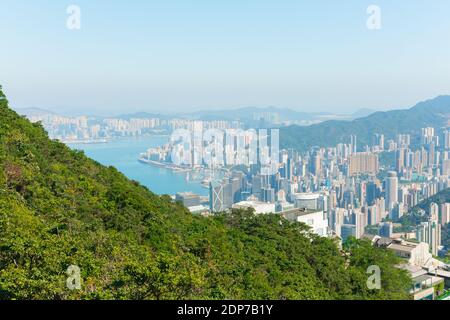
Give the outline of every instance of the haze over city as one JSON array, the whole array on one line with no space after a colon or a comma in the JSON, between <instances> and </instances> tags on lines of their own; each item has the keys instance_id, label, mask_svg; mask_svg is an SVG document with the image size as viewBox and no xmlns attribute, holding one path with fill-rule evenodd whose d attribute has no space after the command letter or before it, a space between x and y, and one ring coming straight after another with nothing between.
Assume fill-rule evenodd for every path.
<instances>
[{"instance_id":1,"label":"haze over city","mask_svg":"<svg viewBox=\"0 0 450 320\"><path fill-rule=\"evenodd\" d=\"M71 2L48 0L0 0L0 296L1 300L139 300L167 300L171 303L146 305L148 316L160 306L165 316L187 319L239 317L268 318L292 307L290 314L307 314L298 300L349 300L353 302L326 308L337 314L362 316L353 309L360 300L450 300L450 41L450 1L324 0L135 1L77 0ZM397 308L404 318L411 308ZM383 307L383 316L393 314Z\"/></svg>"}]
</instances>

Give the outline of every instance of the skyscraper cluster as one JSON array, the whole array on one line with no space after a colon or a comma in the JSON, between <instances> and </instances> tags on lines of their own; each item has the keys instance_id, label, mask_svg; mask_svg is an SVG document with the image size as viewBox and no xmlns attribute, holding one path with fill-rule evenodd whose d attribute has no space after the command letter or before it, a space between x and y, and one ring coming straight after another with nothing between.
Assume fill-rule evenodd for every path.
<instances>
[{"instance_id":1,"label":"skyscraper cluster","mask_svg":"<svg viewBox=\"0 0 450 320\"><path fill-rule=\"evenodd\" d=\"M250 206L253 200L255 204L272 203L275 211L281 213L292 208L304 208L308 210L322 210L328 223L329 236L337 236L344 240L350 236L361 238L369 228L378 228L380 234L392 236L406 214L424 200L449 187L450 187L450 164L447 147L438 143L446 138L439 139L435 128L425 128L415 136L410 133L398 135L386 141L384 134L374 134L372 138L372 146L359 145L356 135L350 136L348 144L340 143L334 147L315 147L303 153L292 150L281 150L278 171L271 175L262 175L257 165L242 171L240 189L235 187L231 193L224 190L231 188L230 179L216 182L210 186L212 212L232 208L236 201L246 201L246 206ZM438 255L441 244L441 225L450 223L450 204L443 204L436 210L434 206L429 219L418 227L415 233L418 240L428 243L434 255ZM450 137L447 131L442 131L442 136ZM411 232L408 237L414 237Z\"/></svg>"}]
</instances>

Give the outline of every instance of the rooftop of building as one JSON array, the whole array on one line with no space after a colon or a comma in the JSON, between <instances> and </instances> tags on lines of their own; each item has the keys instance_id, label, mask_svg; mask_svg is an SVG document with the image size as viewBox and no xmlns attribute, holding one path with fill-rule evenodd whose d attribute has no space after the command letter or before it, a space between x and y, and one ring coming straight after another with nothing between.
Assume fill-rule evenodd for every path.
<instances>
[{"instance_id":1,"label":"rooftop of building","mask_svg":"<svg viewBox=\"0 0 450 320\"><path fill-rule=\"evenodd\" d=\"M420 266L414 265L408 263L404 263L398 266L398 267L407 271L413 277L415 277L427 274L427 270Z\"/></svg>"},{"instance_id":2,"label":"rooftop of building","mask_svg":"<svg viewBox=\"0 0 450 320\"><path fill-rule=\"evenodd\" d=\"M192 192L180 192L176 194L176 196L183 197L196 197L200 196Z\"/></svg>"},{"instance_id":3,"label":"rooftop of building","mask_svg":"<svg viewBox=\"0 0 450 320\"><path fill-rule=\"evenodd\" d=\"M416 245L399 244L395 243L392 243L386 248L397 251L410 253L411 252L417 247L417 243Z\"/></svg>"},{"instance_id":4,"label":"rooftop of building","mask_svg":"<svg viewBox=\"0 0 450 320\"><path fill-rule=\"evenodd\" d=\"M205 211L209 210L209 208L205 206L201 205L196 205L198 206L194 206L188 207L188 210L192 213L198 212Z\"/></svg>"},{"instance_id":5,"label":"rooftop of building","mask_svg":"<svg viewBox=\"0 0 450 320\"><path fill-rule=\"evenodd\" d=\"M427 274L425 275L421 275L416 277L412 279L415 284L420 284L425 285L428 287L434 286L435 285L444 281L444 279L440 277L432 276Z\"/></svg>"},{"instance_id":6,"label":"rooftop of building","mask_svg":"<svg viewBox=\"0 0 450 320\"><path fill-rule=\"evenodd\" d=\"M319 198L320 196L320 194L316 193L295 193L294 196L296 199L301 200L315 200Z\"/></svg>"},{"instance_id":7,"label":"rooftop of building","mask_svg":"<svg viewBox=\"0 0 450 320\"><path fill-rule=\"evenodd\" d=\"M382 247L397 251L410 253L421 243L419 242L405 240L397 237L390 237L392 238L377 236L379 235L374 235L364 234L363 237L369 240L378 247Z\"/></svg>"},{"instance_id":8,"label":"rooftop of building","mask_svg":"<svg viewBox=\"0 0 450 320\"><path fill-rule=\"evenodd\" d=\"M323 210L318 210L320 209L315 210L303 208L292 208L294 209L289 209L284 211L280 213L281 215L288 219L290 217L298 217L316 213L323 212Z\"/></svg>"},{"instance_id":9,"label":"rooftop of building","mask_svg":"<svg viewBox=\"0 0 450 320\"><path fill-rule=\"evenodd\" d=\"M250 206L267 205L272 205L274 206L275 204L268 202L264 202L257 200L252 200L246 199L248 200L241 201L237 203L234 204L234 206Z\"/></svg>"}]
</instances>

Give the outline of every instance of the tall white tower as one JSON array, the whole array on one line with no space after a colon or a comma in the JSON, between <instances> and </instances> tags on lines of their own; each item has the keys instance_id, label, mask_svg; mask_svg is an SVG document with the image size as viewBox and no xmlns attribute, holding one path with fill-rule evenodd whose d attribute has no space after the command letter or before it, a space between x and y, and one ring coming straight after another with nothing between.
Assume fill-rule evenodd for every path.
<instances>
[{"instance_id":1,"label":"tall white tower","mask_svg":"<svg viewBox=\"0 0 450 320\"><path fill-rule=\"evenodd\" d=\"M398 202L398 180L397 173L393 171L389 171L387 176L385 180L385 197L386 201L385 203L386 207L386 210L391 211Z\"/></svg>"}]
</instances>

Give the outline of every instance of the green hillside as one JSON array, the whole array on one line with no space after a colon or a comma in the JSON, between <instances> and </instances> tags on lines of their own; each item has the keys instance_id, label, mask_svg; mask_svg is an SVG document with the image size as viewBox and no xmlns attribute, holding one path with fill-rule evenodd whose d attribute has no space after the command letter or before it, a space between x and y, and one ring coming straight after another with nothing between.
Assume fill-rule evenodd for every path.
<instances>
[{"instance_id":1,"label":"green hillside","mask_svg":"<svg viewBox=\"0 0 450 320\"><path fill-rule=\"evenodd\" d=\"M430 206L433 202L439 205L446 203L450 203L450 187L439 192L433 196L419 203L417 207L429 212Z\"/></svg>"},{"instance_id":2,"label":"green hillside","mask_svg":"<svg viewBox=\"0 0 450 320\"><path fill-rule=\"evenodd\" d=\"M448 188L421 202L417 207L423 209L429 214L430 208L431 203L435 203L439 205L446 203L450 203L450 188ZM450 248L450 224L442 225L441 234L441 243L448 251ZM439 219L443 218L442 217L440 212ZM450 255L447 255L447 258L450 259ZM422 222L419 219L418 223ZM421 219L424 220L426 219Z\"/></svg>"},{"instance_id":3,"label":"green hillside","mask_svg":"<svg viewBox=\"0 0 450 320\"><path fill-rule=\"evenodd\" d=\"M450 203L450 187L439 192L433 196L426 199L422 201L412 208L407 214L400 218L397 222L401 223L403 230L411 231L418 225L422 222L428 221L430 209L430 204L435 203L439 206L444 203ZM426 215L422 215L424 210Z\"/></svg>"},{"instance_id":4,"label":"green hillside","mask_svg":"<svg viewBox=\"0 0 450 320\"><path fill-rule=\"evenodd\" d=\"M450 187L439 192L433 196L422 201L416 206L410 210L407 215L405 215L396 222L402 223L402 229L397 231L414 231L416 226L423 222L427 222L429 218L430 208L431 203L435 203L439 206L445 203L450 203ZM450 224L442 225L442 229L441 233L442 239L442 245L449 249L450 249ZM439 217L439 222L442 217L440 212ZM424 210L426 213L425 215L421 215Z\"/></svg>"},{"instance_id":5,"label":"green hillside","mask_svg":"<svg viewBox=\"0 0 450 320\"><path fill-rule=\"evenodd\" d=\"M447 125L450 118L450 96L441 96L434 99L419 103L413 108L406 110L397 110L385 112L376 112L366 117L350 121L328 121L314 125L305 127L297 126L291 126L280 129L280 139L281 147L286 148L293 148L303 152L314 146L331 147L339 143L350 143L350 135L357 135L359 147L372 144L372 136L376 133L381 133L385 134L386 139L394 138L398 133L409 133L411 134L419 132L421 128L431 126L439 128Z\"/></svg>"},{"instance_id":6,"label":"green hillside","mask_svg":"<svg viewBox=\"0 0 450 320\"><path fill-rule=\"evenodd\" d=\"M254 216L252 212L240 211L208 218L196 217L166 196L157 196L139 184L129 180L114 168L103 166L58 142L50 141L40 125L31 123L8 108L8 103L0 90L0 299L285 299L407 299L410 280L405 272L393 267L398 261L391 252L374 248L367 242L353 242L349 249L350 261L346 260L332 240L310 235L305 225L289 223L275 215ZM368 290L366 285L368 265L380 265L382 272L382 290ZM81 268L82 290L69 290L66 286L66 270L72 264Z\"/></svg>"}]
</instances>

